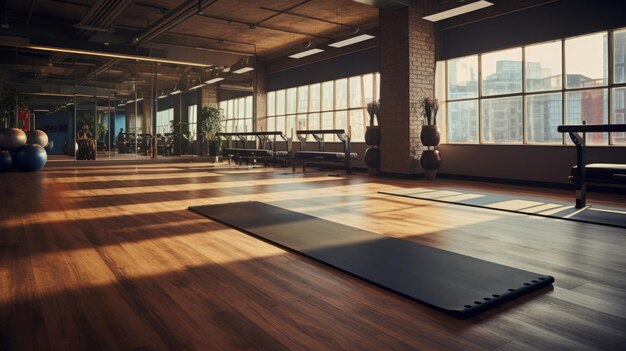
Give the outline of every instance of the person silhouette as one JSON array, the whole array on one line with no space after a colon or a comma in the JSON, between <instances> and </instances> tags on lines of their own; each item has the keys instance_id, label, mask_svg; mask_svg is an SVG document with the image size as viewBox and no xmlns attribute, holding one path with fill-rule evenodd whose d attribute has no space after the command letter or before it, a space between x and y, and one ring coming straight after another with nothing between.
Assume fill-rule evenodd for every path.
<instances>
[{"instance_id":1,"label":"person silhouette","mask_svg":"<svg viewBox=\"0 0 626 351\"><path fill-rule=\"evenodd\" d=\"M116 137L116 144L118 148L118 153L125 153L126 151L126 136L123 128L120 128L120 130L117 136Z\"/></svg>"}]
</instances>

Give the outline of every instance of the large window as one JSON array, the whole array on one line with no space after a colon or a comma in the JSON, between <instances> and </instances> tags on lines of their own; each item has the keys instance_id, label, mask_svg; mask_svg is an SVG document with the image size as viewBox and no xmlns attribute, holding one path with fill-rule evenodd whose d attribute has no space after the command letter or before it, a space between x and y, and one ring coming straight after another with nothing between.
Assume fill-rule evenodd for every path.
<instances>
[{"instance_id":1,"label":"large window","mask_svg":"<svg viewBox=\"0 0 626 351\"><path fill-rule=\"evenodd\" d=\"M379 99L380 74L375 73L357 76L275 91L267 93L267 129L281 131L287 135L291 135L291 130L318 129L339 129L350 130L353 141L360 142L364 141L366 122L370 119L365 109L368 103ZM326 141L337 141L335 136L326 136Z\"/></svg>"},{"instance_id":2,"label":"large window","mask_svg":"<svg viewBox=\"0 0 626 351\"><path fill-rule=\"evenodd\" d=\"M567 136L557 131L557 126L563 124L613 124L624 123L626 99L626 28L610 32L603 32L448 60L440 66L446 68L436 83L445 88L446 112L447 143L558 144L572 144ZM626 133L594 134L587 135L587 143L599 145L626 145ZM614 53L611 61L608 53Z\"/></svg>"},{"instance_id":3,"label":"large window","mask_svg":"<svg viewBox=\"0 0 626 351\"><path fill-rule=\"evenodd\" d=\"M222 123L222 130L226 132L253 132L253 103L252 96L248 96L234 99L219 101L219 108L222 109L226 118ZM268 104L268 110L270 107Z\"/></svg>"},{"instance_id":4,"label":"large window","mask_svg":"<svg viewBox=\"0 0 626 351\"><path fill-rule=\"evenodd\" d=\"M156 117L156 130L157 134L163 135L166 133L170 133L171 129L171 125L174 119L174 109L170 108L162 111L158 111Z\"/></svg>"},{"instance_id":5,"label":"large window","mask_svg":"<svg viewBox=\"0 0 626 351\"><path fill-rule=\"evenodd\" d=\"M196 140L197 138L197 105L195 104L193 105L189 105L188 108L188 124L190 135L190 139L192 140Z\"/></svg>"}]
</instances>

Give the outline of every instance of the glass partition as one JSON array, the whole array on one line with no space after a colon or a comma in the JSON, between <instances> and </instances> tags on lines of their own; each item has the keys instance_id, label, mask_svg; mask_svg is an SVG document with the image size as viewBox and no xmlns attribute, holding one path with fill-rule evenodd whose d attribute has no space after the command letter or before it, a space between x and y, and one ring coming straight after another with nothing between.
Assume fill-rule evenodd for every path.
<instances>
[{"instance_id":1,"label":"glass partition","mask_svg":"<svg viewBox=\"0 0 626 351\"><path fill-rule=\"evenodd\" d=\"M255 131L254 74L253 63L235 56L216 65L201 67L170 63L160 63L84 54L6 47L0 46L0 59L12 68L2 77L0 89L2 104L11 107L0 112L0 127L16 126L25 127L26 121L48 133L55 148L49 147L48 152L78 160L115 160L202 155L206 154L206 143L198 133L203 107L218 106L220 100L229 101L230 129L240 131ZM306 109L303 93L299 109ZM296 98L295 88L289 98ZM26 107L28 111L16 111L21 108ZM18 112L25 118L18 120ZM291 108L296 108L296 100ZM214 80L221 77L220 83Z\"/></svg>"}]
</instances>

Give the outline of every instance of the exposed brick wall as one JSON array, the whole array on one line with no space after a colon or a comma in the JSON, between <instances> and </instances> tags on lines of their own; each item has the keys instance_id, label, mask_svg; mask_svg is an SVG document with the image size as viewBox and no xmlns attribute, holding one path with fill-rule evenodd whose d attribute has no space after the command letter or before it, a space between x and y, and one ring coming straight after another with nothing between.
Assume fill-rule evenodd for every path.
<instances>
[{"instance_id":1,"label":"exposed brick wall","mask_svg":"<svg viewBox=\"0 0 626 351\"><path fill-rule=\"evenodd\" d=\"M217 107L218 105L217 88L217 84L210 84L202 87L200 94L200 103L198 109L198 113L205 107Z\"/></svg>"},{"instance_id":2,"label":"exposed brick wall","mask_svg":"<svg viewBox=\"0 0 626 351\"><path fill-rule=\"evenodd\" d=\"M148 89L144 94L144 99L142 104L143 106L143 112L142 116L143 120L142 127L143 125L143 133L153 134L153 104L150 102L154 101L154 97L152 95L152 89ZM154 119L157 117L154 115Z\"/></svg>"},{"instance_id":3,"label":"exposed brick wall","mask_svg":"<svg viewBox=\"0 0 626 351\"><path fill-rule=\"evenodd\" d=\"M381 171L391 173L411 174L421 172L418 159L422 148L419 138L423 118L420 114L419 102L425 97L434 96L435 62L435 31L434 24L421 18L426 13L421 2L419 7L415 6L393 11L380 10L379 18L381 91Z\"/></svg>"},{"instance_id":4,"label":"exposed brick wall","mask_svg":"<svg viewBox=\"0 0 626 351\"><path fill-rule=\"evenodd\" d=\"M412 141L411 155L412 159L417 159L421 158L423 146L420 139L421 128L424 123L424 118L421 114L420 108L421 102L425 97L435 97L435 72L436 64L435 57L436 53L435 34L435 26L432 22L421 19L426 13L423 7L412 7L410 10L409 42L411 43L409 51L410 63L410 107L411 111L410 132L410 137ZM418 162L416 166L421 169Z\"/></svg>"},{"instance_id":5,"label":"exposed brick wall","mask_svg":"<svg viewBox=\"0 0 626 351\"><path fill-rule=\"evenodd\" d=\"M256 132L261 130L267 131L267 87L266 80L267 82L266 64L264 61L257 60L256 65L254 82L255 90L253 101L255 128Z\"/></svg>"}]
</instances>

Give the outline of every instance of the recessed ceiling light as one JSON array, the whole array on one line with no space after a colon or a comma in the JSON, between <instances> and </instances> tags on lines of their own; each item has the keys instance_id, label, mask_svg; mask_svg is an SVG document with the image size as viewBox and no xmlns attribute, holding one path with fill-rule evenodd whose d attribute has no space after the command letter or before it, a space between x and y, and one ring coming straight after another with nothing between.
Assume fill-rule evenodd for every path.
<instances>
[{"instance_id":1,"label":"recessed ceiling light","mask_svg":"<svg viewBox=\"0 0 626 351\"><path fill-rule=\"evenodd\" d=\"M206 84L202 83L204 84L200 84L192 87L188 90L194 90L202 87Z\"/></svg>"},{"instance_id":2,"label":"recessed ceiling light","mask_svg":"<svg viewBox=\"0 0 626 351\"><path fill-rule=\"evenodd\" d=\"M358 36L347 39L333 43L329 44L329 46L333 47L338 48L350 45L367 40L374 38L374 36L367 34L363 34Z\"/></svg>"},{"instance_id":3,"label":"recessed ceiling light","mask_svg":"<svg viewBox=\"0 0 626 351\"><path fill-rule=\"evenodd\" d=\"M297 59L301 58L315 54L319 53L324 51L324 50L316 48L308 50L298 53L288 56L291 58Z\"/></svg>"},{"instance_id":4,"label":"recessed ceiling light","mask_svg":"<svg viewBox=\"0 0 626 351\"><path fill-rule=\"evenodd\" d=\"M206 81L205 83L208 84L210 84L218 82L223 80L225 79L221 77L217 77Z\"/></svg>"},{"instance_id":5,"label":"recessed ceiling light","mask_svg":"<svg viewBox=\"0 0 626 351\"><path fill-rule=\"evenodd\" d=\"M241 74L254 70L254 68L252 67L243 67L234 71L232 73Z\"/></svg>"},{"instance_id":6,"label":"recessed ceiling light","mask_svg":"<svg viewBox=\"0 0 626 351\"><path fill-rule=\"evenodd\" d=\"M476 2L465 5L448 10L424 17L422 18L434 22L449 18L470 12L494 5L494 4L488 1L481 0Z\"/></svg>"}]
</instances>

